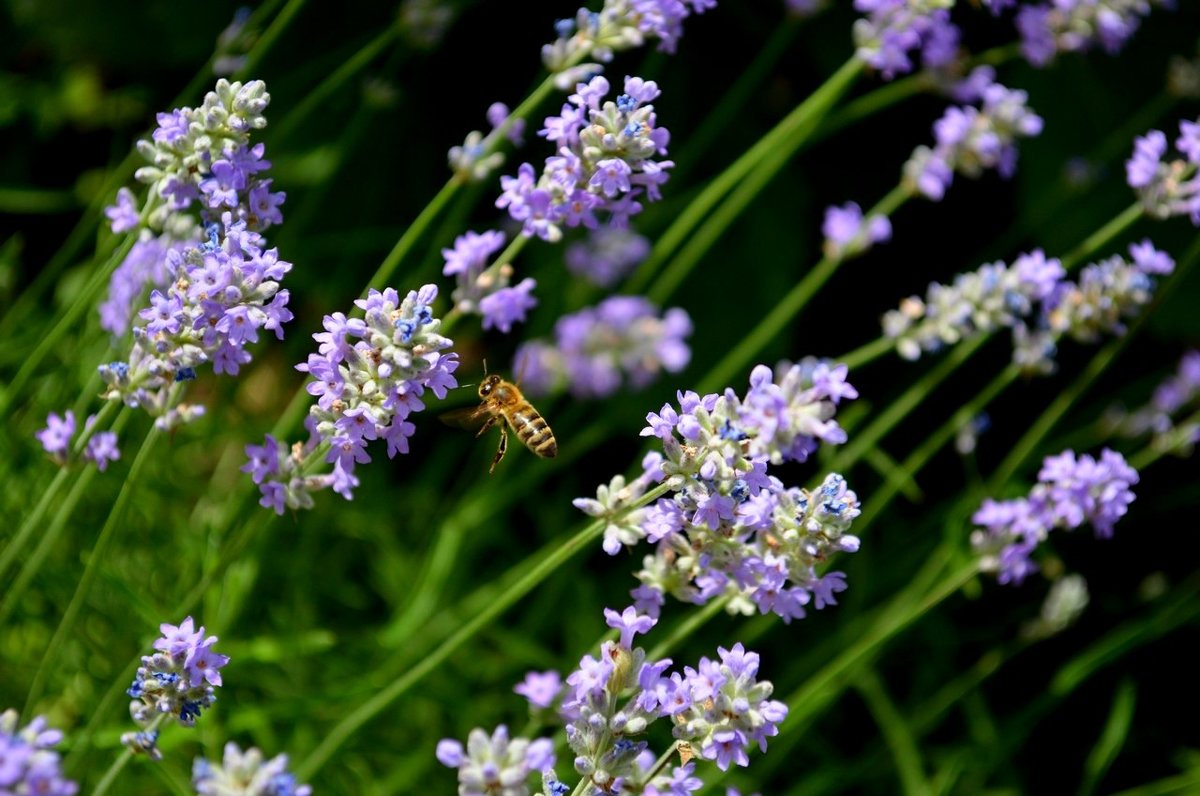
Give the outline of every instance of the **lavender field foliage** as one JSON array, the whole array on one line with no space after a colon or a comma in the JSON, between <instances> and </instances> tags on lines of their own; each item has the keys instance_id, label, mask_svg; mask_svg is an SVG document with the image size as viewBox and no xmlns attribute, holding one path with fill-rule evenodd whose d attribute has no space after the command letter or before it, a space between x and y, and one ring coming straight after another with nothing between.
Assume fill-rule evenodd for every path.
<instances>
[{"instance_id":1,"label":"lavender field foliage","mask_svg":"<svg viewBox=\"0 0 1200 796\"><path fill-rule=\"evenodd\" d=\"M458 794L1193 793L1200 789L1200 737L1191 718L1200 598L1193 447L1200 435L1200 8L1187 0L610 0L590 3L409 0L351 9L295 0L193 7L150 0L124 6L89 2L9 3L0 9L0 730L0 794ZM518 383L547 426L521 407L496 464L500 432L467 418L489 373Z\"/></svg>"}]
</instances>

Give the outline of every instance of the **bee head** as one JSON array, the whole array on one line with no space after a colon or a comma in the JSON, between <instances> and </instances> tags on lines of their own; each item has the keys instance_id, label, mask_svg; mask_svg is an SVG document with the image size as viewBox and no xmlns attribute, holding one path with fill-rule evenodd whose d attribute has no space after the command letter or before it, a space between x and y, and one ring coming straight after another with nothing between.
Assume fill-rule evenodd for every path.
<instances>
[{"instance_id":1,"label":"bee head","mask_svg":"<svg viewBox=\"0 0 1200 796\"><path fill-rule=\"evenodd\" d=\"M480 384L478 390L479 398L486 398L502 380L498 375L493 374L487 376Z\"/></svg>"}]
</instances>

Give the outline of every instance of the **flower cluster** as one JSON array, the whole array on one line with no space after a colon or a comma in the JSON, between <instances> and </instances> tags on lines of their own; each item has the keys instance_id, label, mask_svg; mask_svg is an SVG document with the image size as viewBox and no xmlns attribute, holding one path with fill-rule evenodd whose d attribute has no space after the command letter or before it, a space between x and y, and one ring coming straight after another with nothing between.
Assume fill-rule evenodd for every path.
<instances>
[{"instance_id":1,"label":"flower cluster","mask_svg":"<svg viewBox=\"0 0 1200 796\"><path fill-rule=\"evenodd\" d=\"M99 370L106 387L103 397L143 408L158 418L159 427L172 428L201 412L173 407L173 385L196 378L196 368L211 361L216 372L234 375L252 359L246 345L257 342L260 330L272 331L282 340L284 324L294 317L287 307L289 292L280 288L280 282L293 265L279 259L277 249L264 250L263 237L227 212L220 223L207 226L208 242L167 252L166 267L172 281L168 289L152 291L149 306L139 312L140 324L133 329L134 344L128 360L101 365Z\"/></svg>"},{"instance_id":2,"label":"flower cluster","mask_svg":"<svg viewBox=\"0 0 1200 796\"><path fill-rule=\"evenodd\" d=\"M1138 482L1138 474L1119 453L1105 448L1098 460L1088 455L1078 456L1071 450L1046 458L1038 475L1038 481L1027 497L1002 501L986 499L971 520L982 529L972 533L972 545L982 557L983 570L997 572L998 582L1019 584L1038 568L1030 556L1053 529L1073 530L1086 522L1092 525L1098 538L1110 538L1116 521L1126 513L1135 496L1129 487Z\"/></svg>"},{"instance_id":3,"label":"flower cluster","mask_svg":"<svg viewBox=\"0 0 1200 796\"><path fill-rule=\"evenodd\" d=\"M72 438L76 430L76 420L72 410L67 410L62 417L52 412L48 415L46 427L37 431L35 435L47 453L60 465L65 464L69 458ZM84 459L93 463L102 472L107 469L108 464L120 458L117 433L110 431L101 431L90 435L82 454ZM85 422L85 429L90 430L96 419L96 415L90 415Z\"/></svg>"},{"instance_id":4,"label":"flower cluster","mask_svg":"<svg viewBox=\"0 0 1200 796\"><path fill-rule=\"evenodd\" d=\"M481 314L483 329L495 328L504 333L510 332L514 323L524 322L526 314L537 303L532 294L537 282L531 278L525 278L515 285L510 285L513 269L509 263L499 263L492 267L488 265L490 258L504 245L505 237L502 232L492 230L480 234L470 231L456 238L453 248L441 250L444 260L443 275L456 277L456 287L452 295L455 308L463 314Z\"/></svg>"},{"instance_id":5,"label":"flower cluster","mask_svg":"<svg viewBox=\"0 0 1200 796\"><path fill-rule=\"evenodd\" d=\"M312 787L305 785L297 785L295 776L287 770L288 759L284 753L266 761L259 749L251 747L243 752L236 743L230 742L225 745L221 764L213 763L203 758L196 758L193 765L192 784L197 796L312 796Z\"/></svg>"},{"instance_id":6,"label":"flower cluster","mask_svg":"<svg viewBox=\"0 0 1200 796\"><path fill-rule=\"evenodd\" d=\"M599 398L614 394L626 379L634 389L646 386L663 372L680 372L692 356L685 339L692 333L692 322L684 309L671 308L660 316L653 304L641 297L613 296L592 307L560 318L556 324L554 342L535 340L523 344L516 353L514 369L531 395L546 394L563 385L578 397Z\"/></svg>"},{"instance_id":7,"label":"flower cluster","mask_svg":"<svg viewBox=\"0 0 1200 796\"><path fill-rule=\"evenodd\" d=\"M181 254L187 248L197 245L198 235L185 240L174 240L166 234L156 236L144 229L125 258L114 272L110 280L108 296L99 308L101 328L116 336L120 336L129 331L137 309L144 303L147 286L163 289L169 282L170 276L167 265L167 254L172 251Z\"/></svg>"},{"instance_id":8,"label":"flower cluster","mask_svg":"<svg viewBox=\"0 0 1200 796\"><path fill-rule=\"evenodd\" d=\"M389 457L408 452L408 440L416 430L408 416L424 408L422 397L427 389L441 399L457 383L453 375L459 363L455 353L443 353L453 342L438 333L442 320L433 317L430 307L439 292L432 283L401 297L395 289L371 290L366 298L355 302L365 315L362 319L348 318L341 312L324 317L324 332L312 335L320 347L296 368L310 375L307 391L318 400L309 411L310 430L318 437L307 446L297 445L290 450L268 435L263 446L247 445L248 463L242 467L260 487L263 496L259 503L282 514L285 507L310 508L313 491L329 487L349 500L358 481L354 474L355 465L371 461L366 446L373 440L386 440ZM305 472L306 458L319 442L327 452L326 462L333 465L331 474L313 475Z\"/></svg>"},{"instance_id":9,"label":"flower cluster","mask_svg":"<svg viewBox=\"0 0 1200 796\"><path fill-rule=\"evenodd\" d=\"M883 316L883 332L895 341L899 355L910 360L976 334L1012 327L1014 336L1014 359L1026 372L1052 373L1057 339L1065 335L1080 342L1093 343L1101 333L1122 333L1122 319L1135 315L1151 299L1155 277L1171 273L1175 262L1147 240L1129 246L1131 262L1118 255L1084 267L1077 281L1067 280L1060 262L1038 250L1019 256L1010 266L998 261L957 277L952 285L930 284L924 299L913 295Z\"/></svg>"},{"instance_id":10,"label":"flower cluster","mask_svg":"<svg viewBox=\"0 0 1200 796\"><path fill-rule=\"evenodd\" d=\"M673 54L681 34L684 20L692 14L715 8L717 0L605 0L602 8L595 12L581 7L574 18L561 20L555 25L558 39L542 48L543 61L548 70L558 76L557 85L565 89L586 75L602 72L601 64L611 61L615 52L640 46L648 39L658 39L660 50Z\"/></svg>"},{"instance_id":11,"label":"flower cluster","mask_svg":"<svg viewBox=\"0 0 1200 796\"><path fill-rule=\"evenodd\" d=\"M191 727L203 709L217 701L213 690L223 684L219 669L228 664L229 658L214 651L217 636L205 636L205 627L196 628L190 615L178 626L163 623L160 627L163 637L155 641L153 646L158 652L144 657L132 684L126 692L133 700L130 705L131 716L143 731L122 734L121 742L136 753L147 753L153 760L162 757L156 746L161 717L173 716L181 725Z\"/></svg>"},{"instance_id":12,"label":"flower cluster","mask_svg":"<svg viewBox=\"0 0 1200 796\"><path fill-rule=\"evenodd\" d=\"M492 151L492 147L498 138L503 135L516 146L521 146L526 120L518 118L510 118L509 108L502 103L497 102L488 107L486 116L493 129L486 135L477 130L471 131L461 146L452 147L448 153L448 160L451 170L462 179L477 182L484 179L503 163L504 157L502 153Z\"/></svg>"},{"instance_id":13,"label":"flower cluster","mask_svg":"<svg viewBox=\"0 0 1200 796\"><path fill-rule=\"evenodd\" d=\"M944 67L954 60L957 54L960 35L958 28L951 22L949 10L953 5L953 0L854 0L854 9L865 15L854 23L853 34L858 56L888 80L915 69L909 53L919 49L923 65L932 68Z\"/></svg>"},{"instance_id":14,"label":"flower cluster","mask_svg":"<svg viewBox=\"0 0 1200 796\"><path fill-rule=\"evenodd\" d=\"M935 146L919 146L904 167L904 175L912 190L934 201L940 201L951 184L955 171L973 179L979 177L985 170L996 169L1002 177L1010 177L1015 171L1017 156L1017 138L1036 136L1042 131L1043 120L1027 107L1027 93L994 82L982 87L976 85L972 90L979 93L979 107L968 105L951 107L934 125Z\"/></svg>"},{"instance_id":15,"label":"flower cluster","mask_svg":"<svg viewBox=\"0 0 1200 796\"><path fill-rule=\"evenodd\" d=\"M599 214L607 215L612 225L623 226L643 208L637 200L643 194L650 202L660 198L659 186L667 180L672 161L653 159L666 154L669 134L666 128L658 126L652 102L660 93L655 82L626 76L623 93L614 100L603 101L610 89L608 80L600 75L578 85L558 116L547 117L540 135L555 143L558 152L547 159L540 177L529 162L520 165L516 177L501 177L502 193L495 206L507 209L511 217L522 224L523 234L553 242L561 239L563 226L596 228L600 222Z\"/></svg>"},{"instance_id":16,"label":"flower cluster","mask_svg":"<svg viewBox=\"0 0 1200 796\"><path fill-rule=\"evenodd\" d=\"M1084 52L1098 44L1111 54L1118 52L1139 27L1141 18L1149 14L1153 4L1169 5L1172 0L1052 0L1036 5L1022 6L1016 15L1016 24L1022 40L1021 51L1028 61L1037 66L1047 65L1058 52Z\"/></svg>"},{"instance_id":17,"label":"flower cluster","mask_svg":"<svg viewBox=\"0 0 1200 796\"><path fill-rule=\"evenodd\" d=\"M563 681L557 673L531 674L525 682L537 681L539 707L548 707L556 701L574 757L574 771L583 778L576 792L592 795L624 792L684 796L703 787L686 747L723 770L749 764L748 750L755 744L764 752L788 711L783 703L771 699L773 684L758 680L759 656L736 643L730 649L718 648L718 661L702 657L695 668L690 666L671 672L672 660L649 661L645 649L633 646L635 636L648 632L658 620L629 606L621 612L605 609L606 624L618 632L618 639L603 642L597 658L584 655L577 669ZM537 768L527 762L528 755L507 754L506 767L482 729L473 732L473 777L467 781L461 744L444 740L438 747L439 761L460 769L460 793L481 794L499 792L485 789L479 773L482 763L493 762L491 782L501 781L513 788L504 793L527 794L523 784L528 774ZM664 774L668 756L657 759L642 737L658 719L668 720L682 758L681 765ZM547 764L542 769L543 795L563 796L570 790ZM513 773L506 781L497 770L506 768ZM506 734L502 734L501 751L510 745Z\"/></svg>"},{"instance_id":18,"label":"flower cluster","mask_svg":"<svg viewBox=\"0 0 1200 796\"><path fill-rule=\"evenodd\" d=\"M10 709L0 713L0 794L19 796L36 794L40 796L71 796L78 791L78 785L62 776L60 756L52 748L63 740L61 731L49 729L45 717L36 717L25 726L18 729L19 716L16 710Z\"/></svg>"},{"instance_id":19,"label":"flower cluster","mask_svg":"<svg viewBox=\"0 0 1200 796\"><path fill-rule=\"evenodd\" d=\"M1016 325L1018 321L1031 316L1037 304L1052 294L1066 273L1058 258L1047 258L1041 249L1018 256L1010 266L1000 262L985 265L974 271L958 275L952 284L930 283L924 299L912 295L883 316L883 332L895 341L897 351L904 359L915 360L924 352L932 352L970 336Z\"/></svg>"},{"instance_id":20,"label":"flower cluster","mask_svg":"<svg viewBox=\"0 0 1200 796\"><path fill-rule=\"evenodd\" d=\"M500 724L489 737L483 729L477 728L469 733L466 748L458 741L444 738L437 744L436 757L442 764L458 770L459 796L490 796L497 793L506 796L526 796L530 793L527 782L531 774L549 770L554 764L554 745L549 739L528 740L523 738L510 739L507 728Z\"/></svg>"},{"instance_id":21,"label":"flower cluster","mask_svg":"<svg viewBox=\"0 0 1200 796\"><path fill-rule=\"evenodd\" d=\"M1185 158L1164 161L1168 146L1167 136L1162 131L1152 130L1147 135L1136 138L1132 156L1126 163L1127 182L1135 191L1144 209L1150 216L1161 219L1184 215L1188 216L1194 225L1200 226L1200 176L1196 176L1200 163L1200 122L1181 121L1175 147Z\"/></svg>"},{"instance_id":22,"label":"flower cluster","mask_svg":"<svg viewBox=\"0 0 1200 796\"><path fill-rule=\"evenodd\" d=\"M1126 437L1139 437L1146 434L1152 435L1152 444L1158 449L1177 449L1186 454L1200 438L1200 425L1193 420L1180 422L1179 416L1185 408L1194 408L1200 392L1200 351L1190 350L1183 356L1174 374L1157 386L1148 404L1132 412L1115 409L1110 411L1108 421L1111 431Z\"/></svg>"},{"instance_id":23,"label":"flower cluster","mask_svg":"<svg viewBox=\"0 0 1200 796\"><path fill-rule=\"evenodd\" d=\"M568 742L575 755L574 770L593 785L586 793L616 793L627 787L633 791L657 775L641 759L649 744L634 739L647 732L649 725L659 719L669 719L676 741L688 743L703 759L713 761L721 770L749 764L747 752L753 744L766 751L767 739L777 734L777 726L787 715L787 706L770 698L774 689L770 682L757 680L759 656L738 644L718 650L718 661L702 657L695 668L686 665L682 671L668 672L672 660L648 661L644 648L632 646L634 637L651 629L657 620L630 607L620 613L605 609L606 624L619 631L619 639L602 643L598 659L585 654L576 670L566 678L567 687L562 706Z\"/></svg>"},{"instance_id":24,"label":"flower cluster","mask_svg":"<svg viewBox=\"0 0 1200 796\"><path fill-rule=\"evenodd\" d=\"M203 213L218 216L229 211L253 230L263 230L282 221L279 207L286 195L270 191L272 180L261 177L271 164L263 158L264 146L250 144L251 131L266 127L264 112L270 100L264 81L256 80L244 84L220 79L199 108L185 107L157 115L158 125L149 140L138 141L137 150L151 165L138 168L134 178L150 187L150 211L144 221L149 228L160 231L171 227L196 202ZM131 196L126 194L109 215L115 232L138 226L137 213L131 213Z\"/></svg>"},{"instance_id":25,"label":"flower cluster","mask_svg":"<svg viewBox=\"0 0 1200 796\"><path fill-rule=\"evenodd\" d=\"M892 230L890 221L886 216L876 215L864 219L861 207L856 202L849 202L841 207L831 206L826 210L822 231L825 239L823 248L826 257L840 260L863 254L875 244L886 242L891 238Z\"/></svg>"},{"instance_id":26,"label":"flower cluster","mask_svg":"<svg viewBox=\"0 0 1200 796\"><path fill-rule=\"evenodd\" d=\"M643 236L628 228L606 226L588 231L586 238L567 247L565 254L565 260L568 270L600 287L610 287L625 276L649 255L651 248L649 241Z\"/></svg>"},{"instance_id":27,"label":"flower cluster","mask_svg":"<svg viewBox=\"0 0 1200 796\"><path fill-rule=\"evenodd\" d=\"M768 471L768 466L807 459L821 441L840 445L847 437L833 417L840 401L858 394L845 380L847 368L807 359L796 365L781 364L774 373L762 364L754 369L744 398L731 391L703 396L680 392L678 408L666 404L658 413L649 413L643 435L661 438L665 456L652 452L643 464L643 475L627 484L620 475L598 490L597 499L578 498L574 505L591 516L605 518L604 547L611 555L644 539L657 546L637 575L642 584L633 593L639 607L656 614L666 592L685 602L702 604L721 596L731 597L731 611L775 613L787 621L803 617L810 601L819 609L836 603L835 593L845 589L844 575L838 571L819 575L816 569L838 552L855 552L860 542L847 531L860 512L858 498L840 475L830 473L816 490L787 487ZM642 509L629 510L652 483L664 481L673 493Z\"/></svg>"}]
</instances>

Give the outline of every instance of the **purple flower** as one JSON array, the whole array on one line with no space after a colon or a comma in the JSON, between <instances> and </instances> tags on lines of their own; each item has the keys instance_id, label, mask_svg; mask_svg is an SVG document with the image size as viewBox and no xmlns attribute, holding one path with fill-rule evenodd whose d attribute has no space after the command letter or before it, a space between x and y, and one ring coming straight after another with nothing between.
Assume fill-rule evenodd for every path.
<instances>
[{"instance_id":1,"label":"purple flower","mask_svg":"<svg viewBox=\"0 0 1200 796\"><path fill-rule=\"evenodd\" d=\"M62 417L52 411L47 418L47 426L36 432L35 436L42 445L45 451L57 460L62 461L66 459L70 448L70 441L76 431L76 422L74 414L71 410L67 410Z\"/></svg>"},{"instance_id":2,"label":"purple flower","mask_svg":"<svg viewBox=\"0 0 1200 796\"><path fill-rule=\"evenodd\" d=\"M357 465L371 461L368 442L386 440L388 457L409 452L408 441L416 428L407 418L424 407L422 397L427 390L443 398L447 389L456 386L457 354L444 352L453 342L437 333L442 321L434 317L429 307L438 295L432 283L402 297L395 289L370 290L367 297L354 302L366 317L352 320L340 313L324 318L325 331L313 335L319 350L296 368L311 375L307 390L319 400L309 409L310 442L290 454L276 441L268 437L262 446L247 446L248 462L241 468L253 477L262 492L260 504L282 514L286 506L295 509L312 507L314 492L328 488L350 500L359 482L354 472ZM306 458L320 444L327 464L333 467L320 475L302 467Z\"/></svg>"},{"instance_id":3,"label":"purple flower","mask_svg":"<svg viewBox=\"0 0 1200 796\"><path fill-rule=\"evenodd\" d=\"M138 211L133 193L127 188L123 187L118 190L115 204L105 208L104 212L110 223L110 227L113 233L122 233L137 228L140 222Z\"/></svg>"},{"instance_id":4,"label":"purple flower","mask_svg":"<svg viewBox=\"0 0 1200 796\"><path fill-rule=\"evenodd\" d=\"M1093 526L1098 538L1111 538L1114 523L1126 513L1134 498L1130 487L1138 482L1138 475L1118 453L1105 448L1099 460L1087 455L1076 455L1072 450L1045 458L1037 483L1026 498L1004 501L985 500L971 520L982 529L972 534L972 544L981 556L984 570L997 572L999 582L1019 584L1037 568L1031 555L1053 529L1072 530L1087 522Z\"/></svg>"},{"instance_id":5,"label":"purple flower","mask_svg":"<svg viewBox=\"0 0 1200 796\"><path fill-rule=\"evenodd\" d=\"M230 659L212 649L218 637L205 635L204 627L196 628L191 617L187 617L177 626L165 623L159 627L164 636L153 643L156 653L144 657L134 680L126 692L133 700L130 706L130 715L143 731L122 734L121 743L136 753L146 753L154 760L162 756L156 747L157 732L150 729L159 714L171 715L183 726L192 726L202 711L216 702L215 687L222 685L219 671Z\"/></svg>"},{"instance_id":6,"label":"purple flower","mask_svg":"<svg viewBox=\"0 0 1200 796\"><path fill-rule=\"evenodd\" d=\"M151 292L150 305L137 314L145 323L134 328L134 343L127 361L100 368L106 387L103 397L146 409L157 418L156 425L167 430L197 415L176 408L169 394L177 382L193 379L199 366L210 361L217 373L237 374L252 358L244 346L257 340L259 329L271 330L282 338L282 325L293 318L287 307L289 292L280 288L279 281L293 266L278 259L277 250L264 250L262 237L226 211L220 224L208 225L209 240L204 244L168 249L165 256L169 287Z\"/></svg>"},{"instance_id":7,"label":"purple flower","mask_svg":"<svg viewBox=\"0 0 1200 796\"><path fill-rule=\"evenodd\" d=\"M641 207L631 200L644 194L651 201L659 199L659 186L668 178L665 170L673 165L672 161L655 159L666 154L669 135L665 128L658 127L653 105L645 103L659 93L656 84L633 77L625 78L625 93L613 101L601 102L610 89L606 78L599 76L578 85L559 115L547 118L539 134L557 144L556 152L547 158L540 178L530 163L520 164L516 177L502 177L497 207L507 209L512 219L522 223L525 236L538 236L552 243L561 239L563 226L596 228L600 222L597 213L605 214L613 226L626 226L629 216Z\"/></svg>"},{"instance_id":8,"label":"purple flower","mask_svg":"<svg viewBox=\"0 0 1200 796\"><path fill-rule=\"evenodd\" d=\"M959 31L950 20L949 11L932 3L914 3L907 0L855 0L853 8L865 15L854 24L853 32L858 56L879 72L885 81L914 69L910 54L919 49L924 66L934 68L948 65L957 54Z\"/></svg>"},{"instance_id":9,"label":"purple flower","mask_svg":"<svg viewBox=\"0 0 1200 796\"><path fill-rule=\"evenodd\" d=\"M1167 137L1162 131L1155 130L1135 139L1132 156L1126 163L1127 182L1134 191L1147 214L1158 219L1187 215L1194 225L1200 226L1200 175L1196 175L1196 166L1200 164L1200 125L1185 121L1180 123L1180 134L1176 141L1176 147L1185 157L1166 160L1168 150Z\"/></svg>"},{"instance_id":10,"label":"purple flower","mask_svg":"<svg viewBox=\"0 0 1200 796\"><path fill-rule=\"evenodd\" d=\"M258 748L249 748L243 752L235 742L228 742L224 747L222 763L218 764L202 758L196 758L193 765L192 784L198 796L221 796L233 792L252 792L261 796L312 796L311 786L297 784L295 776L287 770L288 758L282 754L266 761Z\"/></svg>"},{"instance_id":11,"label":"purple flower","mask_svg":"<svg viewBox=\"0 0 1200 796\"><path fill-rule=\"evenodd\" d=\"M934 125L935 147L918 147L904 168L905 177L913 190L934 201L940 201L956 172L975 179L986 170L995 168L1002 177L1010 177L1015 170L1017 155L1016 142L1018 138L1035 136L1041 133L1044 121L1027 107L1027 94L1023 91L1009 89L998 83L993 83L981 89L980 106L951 107Z\"/></svg>"},{"instance_id":12,"label":"purple flower","mask_svg":"<svg viewBox=\"0 0 1200 796\"><path fill-rule=\"evenodd\" d=\"M550 708L562 691L563 683L561 677L557 671L550 670L545 672L528 672L524 680L513 688L515 692L525 697L533 708L544 709Z\"/></svg>"},{"instance_id":13,"label":"purple flower","mask_svg":"<svg viewBox=\"0 0 1200 796\"><path fill-rule=\"evenodd\" d=\"M552 767L554 762L553 743L547 739L510 738L506 727L500 724L490 736L483 730L478 728L471 731L465 749L461 743L452 739L444 739L437 744L436 757L445 766L458 769L459 793L468 796L484 796L495 793L514 794L529 794L525 783L531 773L539 773Z\"/></svg>"},{"instance_id":14,"label":"purple flower","mask_svg":"<svg viewBox=\"0 0 1200 796\"><path fill-rule=\"evenodd\" d=\"M642 297L614 296L596 306L562 318L556 324L554 342L531 341L517 350L515 370L523 374L524 383L532 394L546 393L556 383L565 381L572 394L581 397L604 397L617 391L626 379L634 389L648 385L663 371L675 373L683 369L690 359L690 349L685 341L692 331L691 319L683 309L670 309L660 318L652 304Z\"/></svg>"},{"instance_id":15,"label":"purple flower","mask_svg":"<svg viewBox=\"0 0 1200 796\"><path fill-rule=\"evenodd\" d=\"M605 226L589 232L585 240L571 245L566 249L565 260L568 270L602 287L611 286L626 275L649 255L651 246L646 238L628 229Z\"/></svg>"},{"instance_id":16,"label":"purple flower","mask_svg":"<svg viewBox=\"0 0 1200 796\"><path fill-rule=\"evenodd\" d=\"M656 624L657 620L651 616L639 614L635 607L631 606L625 608L621 614L608 608L603 611L608 626L620 631L619 645L622 649L631 650L634 636L638 634L645 634Z\"/></svg>"},{"instance_id":17,"label":"purple flower","mask_svg":"<svg viewBox=\"0 0 1200 796\"><path fill-rule=\"evenodd\" d=\"M1139 27L1141 18L1150 12L1151 2L1120 0L1053 0L1038 5L1022 6L1016 15L1016 24L1022 39L1021 49L1027 60L1036 66L1046 66L1058 52L1085 52L1098 44L1110 54L1117 53ZM1012 4L1011 0L1003 0L1004 7ZM1166 5L1165 0L1152 0L1156 3ZM999 9L993 6L994 13Z\"/></svg>"},{"instance_id":18,"label":"purple flower","mask_svg":"<svg viewBox=\"0 0 1200 796\"><path fill-rule=\"evenodd\" d=\"M40 796L71 796L79 791L77 784L63 776L60 757L52 748L62 741L62 733L56 730L49 730L45 717L37 716L24 727L18 727L19 719L16 710L10 709L0 713L0 793L13 795L36 794Z\"/></svg>"},{"instance_id":19,"label":"purple flower","mask_svg":"<svg viewBox=\"0 0 1200 796\"><path fill-rule=\"evenodd\" d=\"M864 220L860 206L852 201L841 207L831 206L827 208L822 228L825 238L824 249L826 256L835 259L841 259L865 253L875 244L890 240L892 230L890 222L886 216L873 216L869 219Z\"/></svg>"},{"instance_id":20,"label":"purple flower","mask_svg":"<svg viewBox=\"0 0 1200 796\"><path fill-rule=\"evenodd\" d=\"M117 433L110 431L103 431L95 434L89 439L83 455L85 459L93 462L99 471L105 471L109 463L117 461L120 457ZM89 421L94 420L95 416L89 417Z\"/></svg>"},{"instance_id":21,"label":"purple flower","mask_svg":"<svg viewBox=\"0 0 1200 796\"><path fill-rule=\"evenodd\" d=\"M491 293L479 301L479 309L483 317L482 327L486 329L495 328L506 334L510 332L514 323L525 321L526 313L536 305L537 301L531 293L537 282L531 278L525 278L515 286L502 288Z\"/></svg>"}]
</instances>

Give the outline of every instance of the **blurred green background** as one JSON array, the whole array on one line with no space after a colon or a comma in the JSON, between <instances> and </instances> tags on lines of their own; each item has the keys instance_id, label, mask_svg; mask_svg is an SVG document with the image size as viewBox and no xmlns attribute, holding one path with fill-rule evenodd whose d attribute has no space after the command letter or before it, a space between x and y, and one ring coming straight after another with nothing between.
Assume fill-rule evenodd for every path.
<instances>
[{"instance_id":1,"label":"blurred green background","mask_svg":"<svg viewBox=\"0 0 1200 796\"><path fill-rule=\"evenodd\" d=\"M283 343L260 346L253 367L237 380L203 376L191 394L211 411L156 450L152 477L138 489L38 709L71 735L94 721L94 746L71 758L74 776L93 777L118 754L117 736L129 728L125 697L110 694L157 628L207 573L212 579L195 614L232 658L217 705L192 730L166 730L162 763L132 762L113 793L184 792L192 757L234 740L302 761L343 717L409 669L488 601L487 589L538 549L582 525L571 503L640 458L642 417L696 382L819 258L823 207L853 199L867 207L893 187L912 147L927 142L947 99L923 93L820 140L791 161L709 251L669 303L691 313L693 364L683 373L601 403L554 397L538 404L557 434L563 458L549 463L517 450L488 478L493 441L478 442L421 414L411 455L361 468L362 485L353 503L325 493L310 512L221 531L220 518L245 495L242 446L261 440L303 378L296 371L324 314L346 310L399 236L446 180L445 151L484 122L491 101L516 105L543 77L538 51L571 3L478 1L434 3L450 13L444 32L432 42L387 3L275 3L254 17L254 31L294 12L251 76L265 80L272 96L264 140L277 188L288 192L284 222L268 238L295 267L287 282L296 316ZM1020 641L1020 627L1038 613L1047 585L1038 578L1015 590L982 579L950 597L870 658L823 680L823 668L878 626L944 537L963 555L971 525L957 499L977 488L1046 405L1078 376L1096 349L1065 343L1057 376L1017 385L987 410L993 424L971 457L944 450L916 478L917 489L873 522L860 553L840 563L851 586L840 606L795 623L717 616L670 654L681 664L742 639L763 655L763 674L793 709L813 712L727 781L763 793L1106 793L1199 769L1194 647L1199 641L1195 463L1168 459L1145 472L1134 508L1108 543L1081 532L1053 542L1063 569L1086 576L1092 602L1076 626L1037 644ZM73 257L58 253L114 168L171 103L197 105L214 79L206 64L237 3L25 1L0 6L0 312L47 267L62 269L0 344L0 382L10 377L90 273L94 220ZM1023 143L1016 179L957 180L943 203L910 202L893 220L894 240L846 266L759 360L841 355L879 336L878 316L930 282L1037 246L1062 255L1133 201L1122 168L1134 134L1197 117L1197 97L1165 92L1173 58L1197 59L1200 5L1185 1L1175 13L1156 10L1123 53L1063 57L1045 71L1010 61L998 79L1026 90L1047 131ZM451 792L455 776L432 758L437 739L503 723L522 728L528 709L510 689L530 669L570 669L604 631L601 608L625 606L641 554L607 557L594 544L354 735L311 780L319 793ZM725 0L716 11L690 20L676 56L640 50L618 56L607 76L636 74L659 82L658 119L671 130L676 176L636 225L653 240L704 186L851 56L849 2L798 24L774 0ZM0 625L0 708L20 705L133 455L95 479L43 568ZM1138 406L1200 334L1200 281L1194 274L1176 289L1038 452L1102 445L1096 420L1115 401ZM43 369L2 433L1 543L55 473L32 437L49 411L69 406L108 347L92 313ZM484 360L504 372L520 339L549 334L557 317L603 295L568 278L559 246L527 246L516 268L538 279L539 306L511 337L460 328L461 382L476 381ZM1009 343L1003 334L881 443L887 456L900 460L1007 364ZM462 193L392 283L400 291L440 279L440 249L460 233L498 225L495 179ZM933 365L887 358L850 375L862 396L842 414L851 435ZM973 52L1013 41L1013 26L966 4L954 13ZM1141 222L1129 234L1179 255L1196 237L1187 221ZM313 99L314 88L388 30L396 33L333 95ZM548 154L534 123L502 174ZM866 462L845 474L867 508L882 476ZM658 638L697 610L669 602ZM805 483L821 472L821 462L783 471L786 482ZM1007 495L1025 492L1038 467L1025 465ZM139 440L150 422L137 416L126 439ZM856 96L880 85L866 77ZM534 119L557 110L557 95Z\"/></svg>"}]
</instances>

